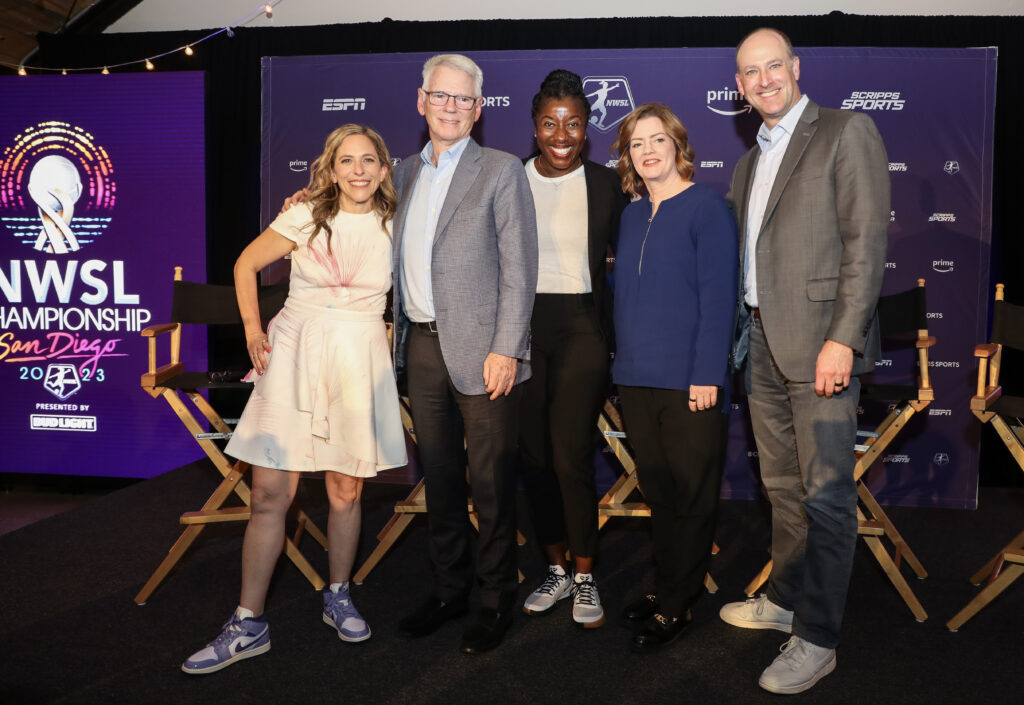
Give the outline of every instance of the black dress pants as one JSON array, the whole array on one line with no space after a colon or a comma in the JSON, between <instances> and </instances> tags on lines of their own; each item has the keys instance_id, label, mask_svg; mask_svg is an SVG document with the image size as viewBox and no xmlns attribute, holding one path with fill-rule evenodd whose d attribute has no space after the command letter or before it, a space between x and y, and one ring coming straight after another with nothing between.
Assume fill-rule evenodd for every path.
<instances>
[{"instance_id":1,"label":"black dress pants","mask_svg":"<svg viewBox=\"0 0 1024 705\"><path fill-rule=\"evenodd\" d=\"M593 459L596 420L607 394L609 361L607 345L601 332L591 294L537 294L531 324L532 346L531 355L532 377L523 386L520 427L520 447L522 476L538 541L543 546L567 542L573 556L595 557L598 549L597 497Z\"/></svg>"},{"instance_id":2,"label":"black dress pants","mask_svg":"<svg viewBox=\"0 0 1024 705\"><path fill-rule=\"evenodd\" d=\"M651 511L656 572L656 591L662 615L679 618L701 596L713 542L727 437L728 415L722 413L723 393L719 390L716 406L703 411L691 412L688 407L688 390L673 390L619 385L627 437L636 455L638 479Z\"/></svg>"},{"instance_id":3,"label":"black dress pants","mask_svg":"<svg viewBox=\"0 0 1024 705\"><path fill-rule=\"evenodd\" d=\"M408 387L419 457L424 474L430 538L430 554L434 570L436 598L447 601L466 598L472 586L474 570L470 547L471 526L468 520L466 470L468 464L472 497L480 519L475 571L480 585L480 607L505 611L515 603L518 585L516 567L515 471L519 384L510 395L491 401L488 395L464 395L454 388L443 359L437 335L411 326L407 354Z\"/></svg>"}]
</instances>

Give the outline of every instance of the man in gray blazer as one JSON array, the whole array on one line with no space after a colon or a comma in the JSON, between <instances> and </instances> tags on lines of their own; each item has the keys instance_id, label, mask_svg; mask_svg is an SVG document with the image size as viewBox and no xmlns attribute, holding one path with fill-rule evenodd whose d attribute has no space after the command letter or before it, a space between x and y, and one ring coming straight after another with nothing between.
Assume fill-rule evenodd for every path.
<instances>
[{"instance_id":1,"label":"man in gray blazer","mask_svg":"<svg viewBox=\"0 0 1024 705\"><path fill-rule=\"evenodd\" d=\"M475 654L498 646L512 619L518 587L515 556L515 473L519 383L529 378L529 327L536 284L538 256L534 203L522 165L514 155L481 147L468 135L481 114L482 72L472 60L462 55L437 55L426 62L416 108L426 119L430 140L420 153L407 158L396 168L394 180L399 199L394 221L395 368L406 371L419 457L425 480L435 590L424 604L399 622L400 632L413 637L428 635L448 620L465 613L474 575L467 510L466 468L468 464L473 499L479 521L475 574L480 586L480 608L463 634L460 649Z\"/></svg>"},{"instance_id":2,"label":"man in gray blazer","mask_svg":"<svg viewBox=\"0 0 1024 705\"><path fill-rule=\"evenodd\" d=\"M793 635L759 679L760 687L779 694L805 691L833 670L857 533L854 442L860 384L857 375L872 369L879 349L875 310L883 276L890 208L890 193L886 151L873 121L864 114L821 108L799 92L800 64L787 37L774 29L760 29L747 36L737 49L737 88L763 119L756 146L736 164L728 197L738 218L743 289L738 339L749 343L748 400L763 481L772 505L772 570L765 595L722 607L722 620L739 627L776 629ZM742 358L745 346L739 345L736 358Z\"/></svg>"}]
</instances>

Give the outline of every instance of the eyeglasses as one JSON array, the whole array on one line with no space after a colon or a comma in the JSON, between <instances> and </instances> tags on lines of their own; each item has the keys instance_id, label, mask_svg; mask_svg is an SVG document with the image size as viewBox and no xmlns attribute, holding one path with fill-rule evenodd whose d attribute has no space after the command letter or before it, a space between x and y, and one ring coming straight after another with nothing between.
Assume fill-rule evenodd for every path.
<instances>
[{"instance_id":1,"label":"eyeglasses","mask_svg":"<svg viewBox=\"0 0 1024 705\"><path fill-rule=\"evenodd\" d=\"M430 104L437 106L446 106L450 98L454 98L455 104L458 109L464 110L468 110L474 107L479 99L475 97L464 95L454 95L441 91L426 92Z\"/></svg>"}]
</instances>

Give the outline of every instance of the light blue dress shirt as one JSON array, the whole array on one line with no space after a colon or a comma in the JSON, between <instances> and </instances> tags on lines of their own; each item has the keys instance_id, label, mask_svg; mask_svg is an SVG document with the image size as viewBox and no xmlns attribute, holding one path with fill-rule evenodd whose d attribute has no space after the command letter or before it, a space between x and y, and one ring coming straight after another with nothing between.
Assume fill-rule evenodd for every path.
<instances>
[{"instance_id":1,"label":"light blue dress shirt","mask_svg":"<svg viewBox=\"0 0 1024 705\"><path fill-rule=\"evenodd\" d=\"M748 201L748 208L746 222L744 268L744 302L751 307L758 307L756 268L756 242L762 228L765 211L776 177L790 141L791 135L810 99L804 94L800 99L771 130L763 122L757 134L757 141L761 151L758 160Z\"/></svg>"},{"instance_id":2,"label":"light blue dress shirt","mask_svg":"<svg viewBox=\"0 0 1024 705\"><path fill-rule=\"evenodd\" d=\"M439 216L459 161L468 143L468 136L440 154L437 167L433 166L433 143L427 142L420 154L422 164L410 198L409 210L406 220L401 257L401 276L402 299L407 317L413 322L427 322L436 320L431 278L432 252Z\"/></svg>"}]
</instances>

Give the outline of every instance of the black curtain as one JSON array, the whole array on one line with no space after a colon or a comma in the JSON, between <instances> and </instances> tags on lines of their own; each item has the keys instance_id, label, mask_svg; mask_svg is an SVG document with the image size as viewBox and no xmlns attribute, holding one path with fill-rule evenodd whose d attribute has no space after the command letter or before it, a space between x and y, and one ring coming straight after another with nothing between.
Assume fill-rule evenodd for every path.
<instances>
[{"instance_id":1,"label":"black curtain","mask_svg":"<svg viewBox=\"0 0 1024 705\"><path fill-rule=\"evenodd\" d=\"M1024 148L1014 129L1022 114L1020 79L1024 72L1024 17L934 17L858 16L837 12L824 16L685 18L633 18L577 20L514 20L368 23L311 27L237 28L232 39L224 33L200 45L192 58L179 53L157 61L158 70L204 70L207 74L207 281L230 284L233 259L259 231L260 90L260 56L368 53L591 48L713 47L734 46L748 31L767 24L787 32L795 46L972 47L994 46L999 48L995 137L992 281L1006 281L1009 299L1024 301L1018 267L1024 244L1012 234L1012 203L1022 193ZM111 65L156 54L201 38L210 31L152 33L39 35L40 50L31 63L47 67ZM1007 484L1019 482L1024 473L995 458L1007 455L1003 449L992 451L993 467L982 464L982 482ZM958 85L945 86L947 100L958 101ZM396 99L396 106L411 106L412 96ZM215 346L211 351L214 361L222 354ZM1002 445L994 438L982 446ZM949 404L966 404L966 400L949 400Z\"/></svg>"}]
</instances>

